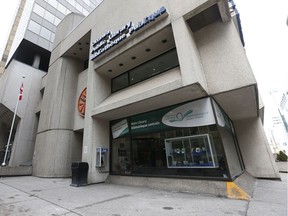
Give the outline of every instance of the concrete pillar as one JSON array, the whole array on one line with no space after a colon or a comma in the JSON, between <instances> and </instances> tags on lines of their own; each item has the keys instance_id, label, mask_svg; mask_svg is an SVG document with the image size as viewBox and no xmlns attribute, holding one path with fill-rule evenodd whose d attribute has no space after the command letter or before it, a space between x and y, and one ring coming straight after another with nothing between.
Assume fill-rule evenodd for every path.
<instances>
[{"instance_id":1,"label":"concrete pillar","mask_svg":"<svg viewBox=\"0 0 288 216\"><path fill-rule=\"evenodd\" d=\"M45 177L67 177L71 175L71 164L75 159L79 160L75 151L81 152L81 145L82 139L78 139L76 134L73 130L77 96L76 95L78 78L79 72L83 70L82 62L79 62L75 59L64 57L59 59L50 66L47 79L47 86L45 87L40 118L36 140L33 163L33 175Z\"/></svg>"},{"instance_id":2,"label":"concrete pillar","mask_svg":"<svg viewBox=\"0 0 288 216\"><path fill-rule=\"evenodd\" d=\"M261 121L261 119L256 117L256 118L245 119L236 121L234 121L234 125L240 149L243 159L244 164L247 172L248 172L253 176L259 178L280 178L279 172L275 162L267 140Z\"/></svg>"},{"instance_id":3,"label":"concrete pillar","mask_svg":"<svg viewBox=\"0 0 288 216\"><path fill-rule=\"evenodd\" d=\"M109 120L98 119L96 115L96 117L91 117L91 113L94 107L95 107L99 104L106 98L110 95L111 91L111 84L110 79L104 77L99 74L93 70L93 67L89 67L88 74L87 92L86 101L85 127L84 134L83 147L83 151L82 156L83 160L89 163L88 183L97 183L105 181L109 174L101 171L95 167L96 163L96 148L99 147L109 148L110 140ZM103 170L109 171L109 162L108 160ZM109 161L110 149L107 157ZM90 62L91 65L95 63Z\"/></svg>"},{"instance_id":4,"label":"concrete pillar","mask_svg":"<svg viewBox=\"0 0 288 216\"><path fill-rule=\"evenodd\" d=\"M206 80L201 60L197 46L192 32L185 20L181 17L172 23L172 27L176 45L177 51L181 72L184 87L185 86L190 85L198 82L207 93L208 89Z\"/></svg>"},{"instance_id":5,"label":"concrete pillar","mask_svg":"<svg viewBox=\"0 0 288 216\"><path fill-rule=\"evenodd\" d=\"M41 58L40 54L39 56L37 53L34 57L33 61L32 66L33 67L37 69L39 69Z\"/></svg>"}]
</instances>

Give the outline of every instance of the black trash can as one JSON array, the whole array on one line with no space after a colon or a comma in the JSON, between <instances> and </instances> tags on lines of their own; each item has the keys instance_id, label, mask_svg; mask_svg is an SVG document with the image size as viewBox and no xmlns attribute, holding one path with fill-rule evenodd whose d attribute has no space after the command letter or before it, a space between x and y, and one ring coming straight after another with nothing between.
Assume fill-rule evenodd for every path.
<instances>
[{"instance_id":1,"label":"black trash can","mask_svg":"<svg viewBox=\"0 0 288 216\"><path fill-rule=\"evenodd\" d=\"M87 185L87 178L89 166L87 162L73 162L71 166L72 172L72 181L71 186L73 186L77 187Z\"/></svg>"}]
</instances>

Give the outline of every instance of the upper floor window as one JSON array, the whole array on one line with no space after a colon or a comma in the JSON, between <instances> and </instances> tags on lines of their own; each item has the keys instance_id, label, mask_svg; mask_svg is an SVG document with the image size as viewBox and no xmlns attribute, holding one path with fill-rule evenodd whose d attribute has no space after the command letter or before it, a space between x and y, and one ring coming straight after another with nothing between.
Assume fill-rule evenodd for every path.
<instances>
[{"instance_id":1,"label":"upper floor window","mask_svg":"<svg viewBox=\"0 0 288 216\"><path fill-rule=\"evenodd\" d=\"M112 88L111 89L112 93L125 88L132 85L142 81L159 74L173 68L178 66L179 64L176 49L173 49L152 59L116 77L112 79L111 84Z\"/></svg>"}]
</instances>

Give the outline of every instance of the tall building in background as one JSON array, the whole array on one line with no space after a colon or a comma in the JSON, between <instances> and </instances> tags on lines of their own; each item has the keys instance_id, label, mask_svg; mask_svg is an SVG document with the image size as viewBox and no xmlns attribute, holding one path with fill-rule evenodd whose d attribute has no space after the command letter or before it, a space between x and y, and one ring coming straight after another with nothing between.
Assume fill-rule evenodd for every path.
<instances>
[{"instance_id":1,"label":"tall building in background","mask_svg":"<svg viewBox=\"0 0 288 216\"><path fill-rule=\"evenodd\" d=\"M18 9L12 26L11 29L6 45L4 50L2 56L0 63L0 78L4 72L6 63L8 58L9 52L10 54L11 47L15 37L16 31L19 25L19 22L23 12L24 7L26 3L26 0L21 0L19 3Z\"/></svg>"},{"instance_id":2,"label":"tall building in background","mask_svg":"<svg viewBox=\"0 0 288 216\"><path fill-rule=\"evenodd\" d=\"M0 76L4 73L5 67L7 67L12 59L16 59L16 60L32 66L43 71L47 71L54 40L57 26L65 16L72 12L78 13L86 16L103 0L20 0L19 8L16 15L1 61Z\"/></svg>"},{"instance_id":3,"label":"tall building in background","mask_svg":"<svg viewBox=\"0 0 288 216\"><path fill-rule=\"evenodd\" d=\"M287 154L288 152L288 126L287 121L288 123L288 91L286 90L273 89L270 93L272 103L273 107L272 115L270 120L271 122L266 130L266 131L268 135L271 148L273 152L273 153L277 153L280 151L282 151Z\"/></svg>"},{"instance_id":4,"label":"tall building in background","mask_svg":"<svg viewBox=\"0 0 288 216\"><path fill-rule=\"evenodd\" d=\"M1 61L0 68L0 159L2 163L6 149L8 137L10 133L10 129L13 131L9 145L7 161L10 165L15 166L23 164L31 164L36 135L42 95L40 91L42 85L41 81L43 76L45 76L48 70L51 53L57 27L63 18L72 13L79 14L79 19L84 19L103 0L21 0L14 21ZM19 103L19 107L16 115L14 127L11 129L13 115L18 97L19 89L22 83L24 84L23 100Z\"/></svg>"}]
</instances>

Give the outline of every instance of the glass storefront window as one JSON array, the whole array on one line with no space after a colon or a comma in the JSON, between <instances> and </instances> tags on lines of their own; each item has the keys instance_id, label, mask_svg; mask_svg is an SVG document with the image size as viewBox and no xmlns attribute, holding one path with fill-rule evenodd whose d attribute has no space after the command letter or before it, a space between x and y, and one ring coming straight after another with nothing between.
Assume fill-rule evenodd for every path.
<instances>
[{"instance_id":1,"label":"glass storefront window","mask_svg":"<svg viewBox=\"0 0 288 216\"><path fill-rule=\"evenodd\" d=\"M131 158L130 141L129 137L125 137L127 138L120 138L114 141L113 143L112 156L113 154L112 163L112 168L116 174L131 174Z\"/></svg>"},{"instance_id":2,"label":"glass storefront window","mask_svg":"<svg viewBox=\"0 0 288 216\"><path fill-rule=\"evenodd\" d=\"M229 175L226 165L226 161L222 146L221 140L217 131L216 125L211 126L207 126L195 128L185 128L143 135L135 136L131 136L131 147L130 145L130 137L122 138L117 138L112 141L112 174L137 175L162 176L181 177L202 177L227 178ZM177 138L173 144L174 148L173 150L172 146L167 146L167 141L172 139L167 137L177 137L178 134L182 136L185 134L191 137L199 135L203 137L208 136L200 134L201 130L206 132L213 141L213 153L204 151L203 146L200 152L196 153L196 148L204 144L202 139L195 139L191 147L189 146L190 144L184 142L184 149L182 141L177 143ZM123 161L127 163L127 171L120 168ZM171 147L173 152L175 151L173 160L171 156ZM120 148L120 143L122 143L122 148ZM194 150L196 154L192 155ZM186 159L184 155L186 152Z\"/></svg>"},{"instance_id":3,"label":"glass storefront window","mask_svg":"<svg viewBox=\"0 0 288 216\"><path fill-rule=\"evenodd\" d=\"M209 136L209 134L202 134L200 135L188 136L165 139L165 144L167 163L168 168L213 168L218 167L218 163L217 158L215 154L214 146L212 137Z\"/></svg>"},{"instance_id":4,"label":"glass storefront window","mask_svg":"<svg viewBox=\"0 0 288 216\"><path fill-rule=\"evenodd\" d=\"M204 98L198 100L168 107L111 122L112 141L111 145L112 159L111 174L128 175L134 175L171 177L214 178L224 179L233 178L238 175L243 171L235 137L231 129L231 121L226 114L215 107L215 103L209 98Z\"/></svg>"}]
</instances>

